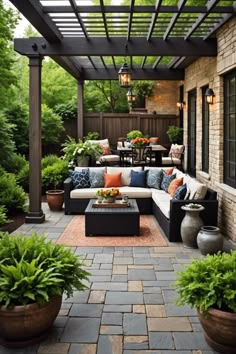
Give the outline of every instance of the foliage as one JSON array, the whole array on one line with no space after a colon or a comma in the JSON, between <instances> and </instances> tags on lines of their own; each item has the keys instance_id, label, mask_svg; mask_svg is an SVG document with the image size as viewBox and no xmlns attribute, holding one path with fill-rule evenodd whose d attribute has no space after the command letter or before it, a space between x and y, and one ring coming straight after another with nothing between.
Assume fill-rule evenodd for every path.
<instances>
[{"instance_id":1,"label":"foliage","mask_svg":"<svg viewBox=\"0 0 236 354\"><path fill-rule=\"evenodd\" d=\"M68 175L68 166L67 162L59 159L58 161L51 165L49 165L42 170L42 182L43 186L49 189L52 187L55 189L60 188Z\"/></svg>"},{"instance_id":2,"label":"foliage","mask_svg":"<svg viewBox=\"0 0 236 354\"><path fill-rule=\"evenodd\" d=\"M29 190L29 162L27 161L26 163L18 173L16 176L17 183L23 188L25 192L28 192Z\"/></svg>"},{"instance_id":3,"label":"foliage","mask_svg":"<svg viewBox=\"0 0 236 354\"><path fill-rule=\"evenodd\" d=\"M4 110L5 115L7 118L8 122L12 124L13 126L12 135L13 133L13 141L15 142L16 150L18 153L23 154L28 154L29 142L29 137L28 139L29 133L28 112L28 108L26 105L14 102L10 105Z\"/></svg>"},{"instance_id":4,"label":"foliage","mask_svg":"<svg viewBox=\"0 0 236 354\"><path fill-rule=\"evenodd\" d=\"M146 81L138 81L133 84L133 85L135 93L137 98L142 97L151 97L153 95L154 89L154 82Z\"/></svg>"},{"instance_id":5,"label":"foliage","mask_svg":"<svg viewBox=\"0 0 236 354\"><path fill-rule=\"evenodd\" d=\"M62 152L64 153L63 158L63 159L67 161L70 166L73 166L75 158L74 156L74 152L77 146L77 142L76 142L75 138L73 138L69 136L67 136L67 140L62 144Z\"/></svg>"},{"instance_id":6,"label":"foliage","mask_svg":"<svg viewBox=\"0 0 236 354\"><path fill-rule=\"evenodd\" d=\"M18 174L22 169L23 168L27 165L27 162L24 156L21 155L16 153L13 153L9 162L7 166L6 165L7 172L14 173L14 174Z\"/></svg>"},{"instance_id":7,"label":"foliage","mask_svg":"<svg viewBox=\"0 0 236 354\"><path fill-rule=\"evenodd\" d=\"M43 144L50 144L58 142L60 138L61 134L64 130L64 129L61 117L57 114L50 108L44 104L42 104L42 140Z\"/></svg>"},{"instance_id":8,"label":"foliage","mask_svg":"<svg viewBox=\"0 0 236 354\"><path fill-rule=\"evenodd\" d=\"M143 137L143 133L141 131L137 130L133 130L127 133L127 138L131 140L136 138L137 137Z\"/></svg>"},{"instance_id":9,"label":"foliage","mask_svg":"<svg viewBox=\"0 0 236 354\"><path fill-rule=\"evenodd\" d=\"M77 106L75 101L72 101L64 103L58 104L57 104L54 109L55 113L56 113L61 117L63 121L69 120L73 120L77 119Z\"/></svg>"},{"instance_id":10,"label":"foliage","mask_svg":"<svg viewBox=\"0 0 236 354\"><path fill-rule=\"evenodd\" d=\"M167 132L167 134L169 138L170 143L174 143L181 144L183 140L183 129L178 127L179 126L169 126Z\"/></svg>"},{"instance_id":11,"label":"foliage","mask_svg":"<svg viewBox=\"0 0 236 354\"><path fill-rule=\"evenodd\" d=\"M7 216L6 209L4 206L0 206L0 226L7 224L9 222L11 221L9 220L8 220Z\"/></svg>"},{"instance_id":12,"label":"foliage","mask_svg":"<svg viewBox=\"0 0 236 354\"><path fill-rule=\"evenodd\" d=\"M119 189L115 188L110 188L112 189L101 189L96 192L96 196L100 196L106 199L107 198L111 198L116 197L120 195L120 193Z\"/></svg>"},{"instance_id":13,"label":"foliage","mask_svg":"<svg viewBox=\"0 0 236 354\"><path fill-rule=\"evenodd\" d=\"M146 138L144 138L136 137L136 138L131 140L131 143L133 147L138 147L136 148L146 146L150 143L150 140Z\"/></svg>"},{"instance_id":14,"label":"foliage","mask_svg":"<svg viewBox=\"0 0 236 354\"><path fill-rule=\"evenodd\" d=\"M1 205L5 206L8 212L8 214L12 214L16 211L25 211L26 209L25 203L26 203L27 198L26 194L22 188L18 185L17 184L15 176L13 174L5 172L1 177L0 180L0 197Z\"/></svg>"},{"instance_id":15,"label":"foliage","mask_svg":"<svg viewBox=\"0 0 236 354\"><path fill-rule=\"evenodd\" d=\"M93 131L95 132L88 132L87 135L83 138L86 140L98 140L99 138L99 132Z\"/></svg>"},{"instance_id":16,"label":"foliage","mask_svg":"<svg viewBox=\"0 0 236 354\"><path fill-rule=\"evenodd\" d=\"M184 206L184 207L192 209L197 210L202 208L202 205L200 204L194 203L190 203L185 205Z\"/></svg>"},{"instance_id":17,"label":"foliage","mask_svg":"<svg viewBox=\"0 0 236 354\"><path fill-rule=\"evenodd\" d=\"M55 163L61 160L58 156L53 154L50 154L42 158L41 162L41 166L43 170L44 169L49 166L50 166Z\"/></svg>"},{"instance_id":18,"label":"foliage","mask_svg":"<svg viewBox=\"0 0 236 354\"><path fill-rule=\"evenodd\" d=\"M89 273L83 269L83 265L78 256L73 255L70 250L60 245L55 245L50 241L48 242L44 236L40 236L34 233L29 237L24 237L20 234L13 237L6 233L1 233L0 242L0 304L9 307L19 305L24 305L36 302L40 305L49 301L52 296L61 295L65 292L68 297L73 296L73 290L83 290L87 288L82 282L88 279Z\"/></svg>"},{"instance_id":19,"label":"foliage","mask_svg":"<svg viewBox=\"0 0 236 354\"><path fill-rule=\"evenodd\" d=\"M205 311L207 312L209 308L213 307L225 311L236 312L236 251L234 251L229 254L219 252L215 255L209 255L201 259L193 260L192 264L183 271L178 273L176 284L177 286L177 291L179 295L178 304L186 304L198 308L201 312Z\"/></svg>"},{"instance_id":20,"label":"foliage","mask_svg":"<svg viewBox=\"0 0 236 354\"><path fill-rule=\"evenodd\" d=\"M15 145L13 141L13 125L8 122L4 114L0 112L0 147L1 145L0 152L0 165L5 168L10 162L12 156L15 149Z\"/></svg>"}]
</instances>

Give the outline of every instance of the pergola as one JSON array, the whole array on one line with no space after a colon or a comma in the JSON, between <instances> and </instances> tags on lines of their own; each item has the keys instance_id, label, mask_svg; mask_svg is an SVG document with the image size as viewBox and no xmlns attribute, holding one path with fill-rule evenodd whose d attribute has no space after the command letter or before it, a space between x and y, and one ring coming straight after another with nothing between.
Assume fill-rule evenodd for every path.
<instances>
[{"instance_id":1,"label":"pergola","mask_svg":"<svg viewBox=\"0 0 236 354\"><path fill-rule=\"evenodd\" d=\"M27 222L43 222L45 217L41 209L41 63L44 56L49 56L74 77L78 82L78 136L82 136L83 128L83 80L117 80L119 68L125 56L131 69L133 80L184 80L184 69L195 60L200 57L217 56L217 43L214 35L215 31L233 16L236 10L236 2L229 0L222 1L218 0L163 0L149 1L149 5L143 5L141 0L131 0L119 5L111 5L110 1L102 0L85 1L81 0L10 0L42 36L35 38L17 38L14 42L14 47L16 51L29 58L30 73L30 196L29 215L25 218Z\"/></svg>"}]
</instances>

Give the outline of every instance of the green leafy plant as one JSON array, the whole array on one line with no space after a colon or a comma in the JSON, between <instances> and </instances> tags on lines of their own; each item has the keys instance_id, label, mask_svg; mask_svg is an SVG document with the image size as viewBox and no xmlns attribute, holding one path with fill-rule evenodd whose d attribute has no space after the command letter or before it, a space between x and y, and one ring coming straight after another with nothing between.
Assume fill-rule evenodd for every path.
<instances>
[{"instance_id":1,"label":"green leafy plant","mask_svg":"<svg viewBox=\"0 0 236 354\"><path fill-rule=\"evenodd\" d=\"M34 233L29 237L24 237L20 234L13 237L6 233L0 233L0 306L5 306L10 307L18 305L24 305L36 302L40 305L48 302L51 297L57 295L62 295L64 291L68 297L72 296L74 290L85 290L86 286L83 282L88 280L89 273L83 269L83 265L78 256L73 255L70 250L60 245L55 245L50 241L48 242L44 236L40 236Z\"/></svg>"},{"instance_id":2,"label":"green leafy plant","mask_svg":"<svg viewBox=\"0 0 236 354\"><path fill-rule=\"evenodd\" d=\"M0 226L2 226L10 222L10 221L7 217L6 208L4 206L0 206Z\"/></svg>"},{"instance_id":3,"label":"green leafy plant","mask_svg":"<svg viewBox=\"0 0 236 354\"><path fill-rule=\"evenodd\" d=\"M56 189L62 187L62 185L64 181L68 175L68 165L66 161L59 159L57 161L51 165L49 165L42 170L42 180L43 186L47 189L53 188Z\"/></svg>"},{"instance_id":4,"label":"green leafy plant","mask_svg":"<svg viewBox=\"0 0 236 354\"><path fill-rule=\"evenodd\" d=\"M182 144L183 138L183 129L178 127L179 126L169 126L167 132L166 132L168 136L170 143L173 143Z\"/></svg>"},{"instance_id":5,"label":"green leafy plant","mask_svg":"<svg viewBox=\"0 0 236 354\"><path fill-rule=\"evenodd\" d=\"M141 131L137 130L133 130L127 133L127 138L130 140L134 139L138 137L141 137L139 138L143 137L143 133Z\"/></svg>"},{"instance_id":6,"label":"green leafy plant","mask_svg":"<svg viewBox=\"0 0 236 354\"><path fill-rule=\"evenodd\" d=\"M44 156L41 161L41 165L42 169L46 168L46 167L50 166L55 163L61 160L58 156L53 154L49 154L49 155Z\"/></svg>"},{"instance_id":7,"label":"green leafy plant","mask_svg":"<svg viewBox=\"0 0 236 354\"><path fill-rule=\"evenodd\" d=\"M28 162L26 161L25 157L19 154L15 153L13 153L10 159L10 162L8 166L7 167L7 172L9 172L17 174L21 171L21 169L25 167L26 166Z\"/></svg>"},{"instance_id":8,"label":"green leafy plant","mask_svg":"<svg viewBox=\"0 0 236 354\"><path fill-rule=\"evenodd\" d=\"M223 311L236 312L236 251L232 251L230 254L218 252L216 255L209 255L204 258L195 260L184 270L178 273L176 284L179 297L177 301L179 305L187 304L200 310L200 312L206 312L212 307Z\"/></svg>"},{"instance_id":9,"label":"green leafy plant","mask_svg":"<svg viewBox=\"0 0 236 354\"><path fill-rule=\"evenodd\" d=\"M86 136L83 138L86 140L98 140L99 138L99 133L95 131L93 132L88 132Z\"/></svg>"},{"instance_id":10,"label":"green leafy plant","mask_svg":"<svg viewBox=\"0 0 236 354\"><path fill-rule=\"evenodd\" d=\"M65 103L57 104L54 110L63 120L64 121L73 120L77 119L77 106L75 101Z\"/></svg>"},{"instance_id":11,"label":"green leafy plant","mask_svg":"<svg viewBox=\"0 0 236 354\"><path fill-rule=\"evenodd\" d=\"M29 162L27 161L26 165L23 166L16 176L17 183L24 189L24 191L28 192L29 190Z\"/></svg>"}]
</instances>

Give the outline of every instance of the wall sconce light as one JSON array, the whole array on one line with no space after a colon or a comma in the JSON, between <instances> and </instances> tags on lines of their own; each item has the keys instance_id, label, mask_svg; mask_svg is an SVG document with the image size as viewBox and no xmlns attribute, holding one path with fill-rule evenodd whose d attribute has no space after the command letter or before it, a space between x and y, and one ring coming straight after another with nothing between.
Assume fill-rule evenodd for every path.
<instances>
[{"instance_id":1,"label":"wall sconce light","mask_svg":"<svg viewBox=\"0 0 236 354\"><path fill-rule=\"evenodd\" d=\"M131 79L132 75L127 63L126 64L126 60L123 65L121 67L118 73L118 75L120 87L127 88L129 88L131 84Z\"/></svg>"},{"instance_id":2,"label":"wall sconce light","mask_svg":"<svg viewBox=\"0 0 236 354\"><path fill-rule=\"evenodd\" d=\"M129 89L126 95L127 96L127 100L129 104L133 104L131 103L135 102L136 98L135 92L131 89L133 88L129 88Z\"/></svg>"},{"instance_id":3,"label":"wall sconce light","mask_svg":"<svg viewBox=\"0 0 236 354\"><path fill-rule=\"evenodd\" d=\"M206 101L208 104L213 104L213 97L215 96L214 92L211 88L207 88L205 93Z\"/></svg>"},{"instance_id":4,"label":"wall sconce light","mask_svg":"<svg viewBox=\"0 0 236 354\"><path fill-rule=\"evenodd\" d=\"M177 106L180 110L184 110L183 109L185 105L185 102L177 102Z\"/></svg>"}]
</instances>

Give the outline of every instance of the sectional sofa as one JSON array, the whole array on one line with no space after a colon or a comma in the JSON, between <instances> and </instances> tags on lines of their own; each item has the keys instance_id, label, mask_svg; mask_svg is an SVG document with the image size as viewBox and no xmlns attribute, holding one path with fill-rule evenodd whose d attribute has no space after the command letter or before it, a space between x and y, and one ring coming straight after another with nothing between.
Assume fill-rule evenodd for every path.
<instances>
[{"instance_id":1,"label":"sectional sofa","mask_svg":"<svg viewBox=\"0 0 236 354\"><path fill-rule=\"evenodd\" d=\"M153 214L170 242L176 242L181 241L180 228L181 222L185 213L180 207L189 203L201 203L205 208L201 215L205 225L217 225L218 202L216 192L207 188L206 186L195 179L177 169L173 171L177 178L183 177L184 182L188 187L188 199L182 200L173 200L169 193L155 188L143 187L134 187L130 186L131 170L138 172L142 171L142 167L113 167L109 166L105 167L90 167L89 172L103 171L109 174L116 174L121 171L122 187L119 187L120 193L128 195L129 198L135 198L141 214ZM65 214L83 214L90 199L96 197L96 191L101 188L78 188L74 190L72 180L69 176L64 182L65 198ZM156 167L145 167L144 170L159 170L162 168ZM80 171L84 168L76 167L75 170Z\"/></svg>"}]
</instances>

